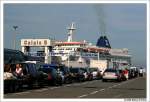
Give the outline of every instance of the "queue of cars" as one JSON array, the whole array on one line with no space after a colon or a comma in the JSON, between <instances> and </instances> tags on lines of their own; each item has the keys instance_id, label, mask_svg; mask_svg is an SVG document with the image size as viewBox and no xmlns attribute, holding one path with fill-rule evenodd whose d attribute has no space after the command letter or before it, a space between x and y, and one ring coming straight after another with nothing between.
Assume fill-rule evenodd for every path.
<instances>
[{"instance_id":1,"label":"queue of cars","mask_svg":"<svg viewBox=\"0 0 150 102\"><path fill-rule=\"evenodd\" d=\"M90 81L96 79L102 79L103 82L105 82L109 80L115 80L119 82L122 81L127 80L127 78L123 70L119 69L107 68L102 75L101 72L98 68L87 68L71 67L69 68L63 65L51 64L38 64L32 61L26 61L21 63L20 64L22 68L22 76L19 76L15 75L15 65L11 64L11 68L12 74L10 78L5 78L4 81L4 91L13 92L20 90L22 90L24 86L25 86L30 89L34 88L35 87L42 87L46 85L53 85L58 86L63 84L67 84L75 82L79 82ZM131 70L128 70L128 79L136 77L136 70L135 72L132 68Z\"/></svg>"},{"instance_id":2,"label":"queue of cars","mask_svg":"<svg viewBox=\"0 0 150 102\"><path fill-rule=\"evenodd\" d=\"M27 61L19 63L22 69L22 76L17 76L15 72L15 66L17 64L11 64L11 77L9 77L7 72L3 72L5 73L3 74L7 76L4 78L4 91L7 92L14 92L20 90L22 90L25 86L29 89L31 89L35 87L42 87L45 85L52 85L59 86L57 85L67 84L75 82L79 82L90 81L95 79L99 79L101 78L99 70L96 68L78 68L80 67L73 68L71 67L69 68L63 65L51 64L37 64L36 62L32 61Z\"/></svg>"},{"instance_id":3,"label":"queue of cars","mask_svg":"<svg viewBox=\"0 0 150 102\"><path fill-rule=\"evenodd\" d=\"M59 85L66 84L70 83L77 82L89 81L97 79L102 79L103 82L110 80L122 81L140 76L142 77L143 76L143 72L142 70L138 71L136 67L131 67L129 70L128 68L128 73L127 75L125 74L126 72L120 69L116 69L108 68L102 73L101 72L98 68L78 68L80 67L73 68L71 67L69 68L63 65L51 64L44 64L40 62L43 62L37 59L35 59L39 61L26 61L31 59L31 56L24 56L24 55L21 51L17 50L8 49L4 49L4 93L7 92L15 92L20 90L20 91L24 89L24 87L31 89L35 87L42 87L46 85ZM21 69L22 67L22 74L18 76L16 72L16 64L18 64L19 62Z\"/></svg>"},{"instance_id":4,"label":"queue of cars","mask_svg":"<svg viewBox=\"0 0 150 102\"><path fill-rule=\"evenodd\" d=\"M143 74L143 69L142 68L138 69L137 67L132 67L129 69L123 69L115 68L117 69L111 68L107 68L104 72L102 76L102 81L105 82L109 80L110 80L119 81L117 82L123 81L134 78L138 77L138 76L142 77L144 73Z\"/></svg>"}]
</instances>

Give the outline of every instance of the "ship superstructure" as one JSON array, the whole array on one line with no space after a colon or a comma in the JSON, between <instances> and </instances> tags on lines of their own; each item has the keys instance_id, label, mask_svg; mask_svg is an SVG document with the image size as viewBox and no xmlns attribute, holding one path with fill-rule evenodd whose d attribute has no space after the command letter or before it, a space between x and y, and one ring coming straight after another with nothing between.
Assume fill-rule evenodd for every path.
<instances>
[{"instance_id":1,"label":"ship superstructure","mask_svg":"<svg viewBox=\"0 0 150 102\"><path fill-rule=\"evenodd\" d=\"M75 23L72 23L70 27L70 28L67 29L69 30L68 37L67 41L56 41L52 51L52 55L55 56L59 56L61 57L63 62L67 61L66 62L66 64L69 62L67 62L69 59L71 64L71 59L68 58L71 56L76 57L76 61L80 61L82 58L84 61L91 60L107 60L107 62L109 63L109 67L112 63L112 66L116 65L119 63L121 65L130 65L131 63L131 55L129 55L128 51L129 50L125 48L121 49L115 49L111 48L111 46L108 39L106 35L101 35L97 41L97 44L95 46L88 42L84 40L85 41L73 41L72 34L73 36L73 31L77 29L74 27ZM115 64L116 62L117 64Z\"/></svg>"}]
</instances>

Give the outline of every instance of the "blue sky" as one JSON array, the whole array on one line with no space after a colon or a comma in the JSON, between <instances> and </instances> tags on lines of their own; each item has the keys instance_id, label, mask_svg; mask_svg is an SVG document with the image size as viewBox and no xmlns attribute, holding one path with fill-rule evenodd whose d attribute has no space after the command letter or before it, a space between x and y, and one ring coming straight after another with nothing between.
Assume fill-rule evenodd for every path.
<instances>
[{"instance_id":1,"label":"blue sky","mask_svg":"<svg viewBox=\"0 0 150 102\"><path fill-rule=\"evenodd\" d=\"M4 7L4 48L13 48L13 36L14 32L12 26L15 25L19 26L17 33L18 33L16 38L17 40L17 49L20 49L20 39L25 38L54 38L58 40L67 40L67 32L66 27L70 25L71 22L75 22L77 30L74 32L73 39L77 41L86 40L95 44L100 34L105 33L108 37L110 41L112 48L128 48L130 52L133 56L133 64L136 64L146 66L146 4L5 4Z\"/></svg>"}]
</instances>

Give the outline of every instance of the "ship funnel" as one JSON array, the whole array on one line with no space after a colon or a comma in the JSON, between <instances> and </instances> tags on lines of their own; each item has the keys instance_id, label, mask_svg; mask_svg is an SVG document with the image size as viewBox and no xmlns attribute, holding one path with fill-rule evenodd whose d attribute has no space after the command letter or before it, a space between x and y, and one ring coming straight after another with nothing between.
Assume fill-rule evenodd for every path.
<instances>
[{"instance_id":1,"label":"ship funnel","mask_svg":"<svg viewBox=\"0 0 150 102\"><path fill-rule=\"evenodd\" d=\"M97 41L97 42L96 46L101 47L107 48L111 48L111 46L108 39L106 35L101 35Z\"/></svg>"}]
</instances>

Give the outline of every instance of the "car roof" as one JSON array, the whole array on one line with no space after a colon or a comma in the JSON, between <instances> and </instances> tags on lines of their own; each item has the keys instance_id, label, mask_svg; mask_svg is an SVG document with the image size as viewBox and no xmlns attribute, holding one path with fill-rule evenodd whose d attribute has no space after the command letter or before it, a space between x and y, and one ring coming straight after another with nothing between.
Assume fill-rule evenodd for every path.
<instances>
[{"instance_id":1,"label":"car roof","mask_svg":"<svg viewBox=\"0 0 150 102\"><path fill-rule=\"evenodd\" d=\"M116 71L118 69L108 68L104 71Z\"/></svg>"}]
</instances>

